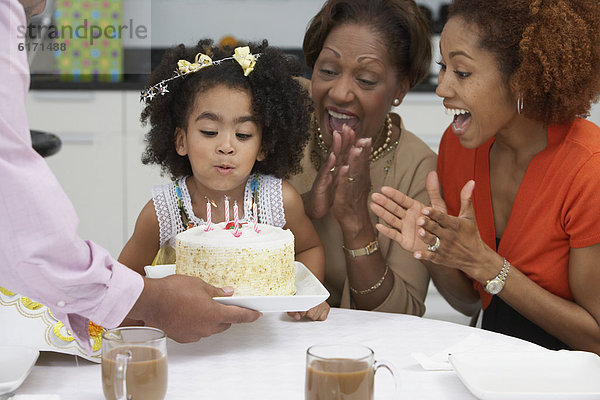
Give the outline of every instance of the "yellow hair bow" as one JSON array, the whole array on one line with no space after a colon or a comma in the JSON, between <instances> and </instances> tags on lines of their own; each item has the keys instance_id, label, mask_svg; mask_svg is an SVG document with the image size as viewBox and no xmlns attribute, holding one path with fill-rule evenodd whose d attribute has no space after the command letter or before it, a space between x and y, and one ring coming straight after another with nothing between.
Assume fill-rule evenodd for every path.
<instances>
[{"instance_id":1,"label":"yellow hair bow","mask_svg":"<svg viewBox=\"0 0 600 400\"><path fill-rule=\"evenodd\" d=\"M235 48L233 58L240 64L244 71L244 75L247 76L252 72L256 63L255 57L251 54L248 46L243 47L239 47Z\"/></svg>"},{"instance_id":2,"label":"yellow hair bow","mask_svg":"<svg viewBox=\"0 0 600 400\"><path fill-rule=\"evenodd\" d=\"M195 62L191 63L186 60L179 60L177 64L178 65L178 69L181 74L186 74L194 72L202 68L213 64L212 59L208 56L202 53L198 53L195 58Z\"/></svg>"}]
</instances>

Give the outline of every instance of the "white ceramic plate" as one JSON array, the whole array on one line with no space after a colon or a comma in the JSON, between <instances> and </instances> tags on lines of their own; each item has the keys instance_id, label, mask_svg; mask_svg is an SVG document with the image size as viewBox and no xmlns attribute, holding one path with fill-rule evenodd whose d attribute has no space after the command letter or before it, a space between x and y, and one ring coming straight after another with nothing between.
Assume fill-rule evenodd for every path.
<instances>
[{"instance_id":1,"label":"white ceramic plate","mask_svg":"<svg viewBox=\"0 0 600 400\"><path fill-rule=\"evenodd\" d=\"M329 297L329 293L321 283L310 271L306 266L299 262L295 262L296 272L295 287L296 285L296 294L292 296L239 296L225 297L216 297L215 300L223 304L239 306L256 310L262 312L274 312L305 311L323 302ZM161 278L175 273L175 264L164 264L166 265L146 266L145 269L146 275L151 278Z\"/></svg>"},{"instance_id":2,"label":"white ceramic plate","mask_svg":"<svg viewBox=\"0 0 600 400\"><path fill-rule=\"evenodd\" d=\"M560 399L568 400L583 399L600 399L600 357L593 353L578 351L553 351L549 350L537 352L454 353L448 357L460 379L475 396L483 400Z\"/></svg>"},{"instance_id":3,"label":"white ceramic plate","mask_svg":"<svg viewBox=\"0 0 600 400\"><path fill-rule=\"evenodd\" d=\"M29 374L39 355L39 351L35 349L23 346L0 346L0 395L10 393L16 390L22 383Z\"/></svg>"}]
</instances>

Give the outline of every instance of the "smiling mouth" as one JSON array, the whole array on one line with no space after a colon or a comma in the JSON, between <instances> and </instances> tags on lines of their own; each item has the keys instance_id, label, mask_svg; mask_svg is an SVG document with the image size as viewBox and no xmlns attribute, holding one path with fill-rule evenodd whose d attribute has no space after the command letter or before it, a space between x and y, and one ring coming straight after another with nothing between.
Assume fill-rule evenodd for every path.
<instances>
[{"instance_id":1,"label":"smiling mouth","mask_svg":"<svg viewBox=\"0 0 600 400\"><path fill-rule=\"evenodd\" d=\"M465 131L469 124L471 120L471 114L468 110L464 109L460 109L446 108L446 115L453 115L454 117L452 126L455 133L461 133Z\"/></svg>"},{"instance_id":2,"label":"smiling mouth","mask_svg":"<svg viewBox=\"0 0 600 400\"><path fill-rule=\"evenodd\" d=\"M344 124L348 125L351 129L352 128L354 131L359 122L359 118L346 114L338 112L331 110L327 110L328 116L328 120L331 131L336 131L341 132Z\"/></svg>"}]
</instances>

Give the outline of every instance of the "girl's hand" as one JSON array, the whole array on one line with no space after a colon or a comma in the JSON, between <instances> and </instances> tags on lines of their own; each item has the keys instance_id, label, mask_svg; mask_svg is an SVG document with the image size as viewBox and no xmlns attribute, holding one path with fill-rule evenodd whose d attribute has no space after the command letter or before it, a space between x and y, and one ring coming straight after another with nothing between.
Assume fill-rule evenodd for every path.
<instances>
[{"instance_id":1,"label":"girl's hand","mask_svg":"<svg viewBox=\"0 0 600 400\"><path fill-rule=\"evenodd\" d=\"M288 315L296 320L301 320L302 318L306 318L315 321L324 321L327 317L330 310L330 305L326 302L324 302L304 312L287 312Z\"/></svg>"}]
</instances>

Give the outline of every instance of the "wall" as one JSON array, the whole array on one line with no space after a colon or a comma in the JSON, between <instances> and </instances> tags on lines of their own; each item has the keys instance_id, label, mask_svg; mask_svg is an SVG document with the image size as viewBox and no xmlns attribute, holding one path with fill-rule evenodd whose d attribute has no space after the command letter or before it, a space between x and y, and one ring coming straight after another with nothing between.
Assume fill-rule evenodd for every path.
<instances>
[{"instance_id":1,"label":"wall","mask_svg":"<svg viewBox=\"0 0 600 400\"><path fill-rule=\"evenodd\" d=\"M209 37L218 40L227 35L232 35L240 39L251 40L268 39L271 45L286 48L301 48L303 36L309 21L323 5L324 0L155 0L151 0L149 8L147 0L124 0L124 22L130 18L139 23L151 26L151 41L137 41L124 38L124 47L168 47L178 43L192 43L203 37ZM427 5L433 10L435 19L440 5L449 3L444 0L418 0L419 4Z\"/></svg>"}]
</instances>

